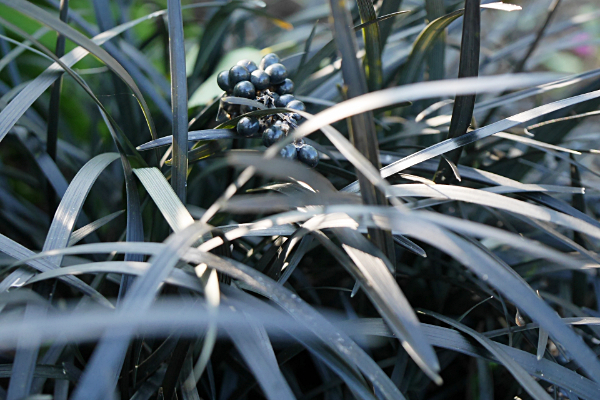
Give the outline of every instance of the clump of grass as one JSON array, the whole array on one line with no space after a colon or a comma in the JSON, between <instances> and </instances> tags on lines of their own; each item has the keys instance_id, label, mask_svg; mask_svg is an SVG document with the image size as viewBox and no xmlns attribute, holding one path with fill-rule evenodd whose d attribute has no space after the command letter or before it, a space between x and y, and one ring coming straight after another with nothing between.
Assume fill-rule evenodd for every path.
<instances>
[{"instance_id":1,"label":"clump of grass","mask_svg":"<svg viewBox=\"0 0 600 400\"><path fill-rule=\"evenodd\" d=\"M600 72L594 54L596 13L589 4L539 0L517 5L466 0L319 2L308 0L263 2L230 0L210 2L95 0L91 2L0 0L0 282L1 398L108 399L310 399L596 398L600 397L598 255L596 114L600 96ZM245 58L255 62L275 51L295 84L294 95L307 105L307 111L263 104L222 93L216 82L218 72ZM244 116L296 113L303 122L265 151L260 139L242 137L233 131L242 115L221 119L223 103L257 108ZM287 145L302 140L319 151L320 161L314 170L278 154Z\"/></svg>"}]
</instances>

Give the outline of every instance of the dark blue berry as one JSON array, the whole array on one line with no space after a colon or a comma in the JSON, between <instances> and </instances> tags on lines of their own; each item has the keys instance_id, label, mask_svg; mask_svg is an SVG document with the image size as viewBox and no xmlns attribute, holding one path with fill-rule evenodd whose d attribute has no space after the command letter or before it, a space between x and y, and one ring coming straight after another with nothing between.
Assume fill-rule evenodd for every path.
<instances>
[{"instance_id":1,"label":"dark blue berry","mask_svg":"<svg viewBox=\"0 0 600 400\"><path fill-rule=\"evenodd\" d=\"M231 92L232 88L230 84L229 73L229 71L223 71L218 74L217 79L218 86L223 90L227 92Z\"/></svg>"},{"instance_id":2,"label":"dark blue berry","mask_svg":"<svg viewBox=\"0 0 600 400\"><path fill-rule=\"evenodd\" d=\"M271 65L277 63L281 62L280 61L279 57L274 53L270 53L263 57L260 63L260 69L264 70Z\"/></svg>"},{"instance_id":3,"label":"dark blue berry","mask_svg":"<svg viewBox=\"0 0 600 400\"><path fill-rule=\"evenodd\" d=\"M286 67L281 64L277 63L271 65L264 70L269 75L271 84L277 85L283 83L287 77L287 72Z\"/></svg>"},{"instance_id":4,"label":"dark blue berry","mask_svg":"<svg viewBox=\"0 0 600 400\"><path fill-rule=\"evenodd\" d=\"M285 136L284 132L281 128L281 126L274 125L264 130L262 137L263 139L263 144L268 147L275 143Z\"/></svg>"},{"instance_id":5,"label":"dark blue berry","mask_svg":"<svg viewBox=\"0 0 600 400\"><path fill-rule=\"evenodd\" d=\"M237 97L241 97L245 98L254 99L256 95L256 91L254 86L251 82L247 81L242 81L238 83L234 87L233 91L233 95Z\"/></svg>"},{"instance_id":6,"label":"dark blue berry","mask_svg":"<svg viewBox=\"0 0 600 400\"><path fill-rule=\"evenodd\" d=\"M251 117L243 117L238 121L237 126L237 132L241 135L246 137L250 137L255 134L259 131L260 125L258 119Z\"/></svg>"},{"instance_id":7,"label":"dark blue berry","mask_svg":"<svg viewBox=\"0 0 600 400\"><path fill-rule=\"evenodd\" d=\"M305 111L306 109L304 103L298 100L294 100L287 103L286 108L293 109L301 111Z\"/></svg>"},{"instance_id":8,"label":"dark blue berry","mask_svg":"<svg viewBox=\"0 0 600 400\"><path fill-rule=\"evenodd\" d=\"M280 153L279 153L281 157L289 159L296 159L297 157L297 150L295 145L293 144L288 144L282 149L281 149Z\"/></svg>"},{"instance_id":9,"label":"dark blue berry","mask_svg":"<svg viewBox=\"0 0 600 400\"><path fill-rule=\"evenodd\" d=\"M280 95L290 94L293 93L294 89L294 84L292 80L288 78L286 78L283 83L282 83L277 87L276 92Z\"/></svg>"},{"instance_id":10,"label":"dark blue berry","mask_svg":"<svg viewBox=\"0 0 600 400\"><path fill-rule=\"evenodd\" d=\"M312 168L313 168L318 164L319 160L319 154L317 150L312 146L306 144L297 149L297 156L300 161Z\"/></svg>"},{"instance_id":11,"label":"dark blue berry","mask_svg":"<svg viewBox=\"0 0 600 400\"><path fill-rule=\"evenodd\" d=\"M231 68L229 72L229 76L230 86L236 87L234 86L239 82L244 81L248 81L250 78L250 74L248 70L244 67L239 65L236 65Z\"/></svg>"},{"instance_id":12,"label":"dark blue berry","mask_svg":"<svg viewBox=\"0 0 600 400\"><path fill-rule=\"evenodd\" d=\"M268 88L270 84L270 80L269 76L265 71L261 70L257 70L251 73L251 81L257 90L263 90Z\"/></svg>"},{"instance_id":13,"label":"dark blue berry","mask_svg":"<svg viewBox=\"0 0 600 400\"><path fill-rule=\"evenodd\" d=\"M236 65L239 65L244 67L249 71L247 72L251 73L255 71L258 70L258 66L254 62L250 60L245 59L243 60L238 61Z\"/></svg>"},{"instance_id":14,"label":"dark blue berry","mask_svg":"<svg viewBox=\"0 0 600 400\"><path fill-rule=\"evenodd\" d=\"M285 107L291 102L295 100L295 98L293 95L289 94L286 94L281 96L275 101L275 105L278 107Z\"/></svg>"}]
</instances>

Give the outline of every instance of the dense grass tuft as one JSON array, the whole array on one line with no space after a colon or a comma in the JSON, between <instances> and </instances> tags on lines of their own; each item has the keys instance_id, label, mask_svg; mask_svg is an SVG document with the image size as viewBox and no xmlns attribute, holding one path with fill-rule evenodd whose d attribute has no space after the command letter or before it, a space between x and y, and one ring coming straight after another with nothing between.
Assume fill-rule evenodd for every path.
<instances>
[{"instance_id":1,"label":"dense grass tuft","mask_svg":"<svg viewBox=\"0 0 600 400\"><path fill-rule=\"evenodd\" d=\"M600 208L598 208L598 106L600 105L600 15L593 0L533 0L516 4L475 0L211 1L160 0L0 0L0 399L600 399ZM283 65L265 71L286 72L295 85L273 92L256 92L249 82L245 93L229 87L216 75L244 59L259 64L263 55L277 53ZM279 155L301 143L321 158L315 168ZM286 133L266 150L257 131L257 123L281 125ZM235 131L242 118L255 124L246 138ZM292 92L300 102L274 105L279 94Z\"/></svg>"}]
</instances>

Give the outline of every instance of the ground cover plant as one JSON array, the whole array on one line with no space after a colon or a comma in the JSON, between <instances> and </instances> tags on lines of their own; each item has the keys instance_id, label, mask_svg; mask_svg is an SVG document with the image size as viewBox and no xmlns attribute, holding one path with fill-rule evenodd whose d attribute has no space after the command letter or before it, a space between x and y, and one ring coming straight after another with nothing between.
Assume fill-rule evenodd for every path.
<instances>
[{"instance_id":1,"label":"ground cover plant","mask_svg":"<svg viewBox=\"0 0 600 400\"><path fill-rule=\"evenodd\" d=\"M598 122L600 98L600 14L594 1L546 0L499 2L473 0L221 1L135 0L0 0L0 398L5 399L512 399L600 399L600 299Z\"/></svg>"}]
</instances>

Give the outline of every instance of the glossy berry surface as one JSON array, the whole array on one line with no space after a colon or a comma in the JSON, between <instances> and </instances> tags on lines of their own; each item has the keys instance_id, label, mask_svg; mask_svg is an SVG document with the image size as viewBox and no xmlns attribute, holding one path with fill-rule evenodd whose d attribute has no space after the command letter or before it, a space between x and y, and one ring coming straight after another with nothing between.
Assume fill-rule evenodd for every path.
<instances>
[{"instance_id":1,"label":"glossy berry surface","mask_svg":"<svg viewBox=\"0 0 600 400\"><path fill-rule=\"evenodd\" d=\"M268 74L264 71L262 70L257 70L253 72L252 71L250 80L257 90L262 90L267 89L270 85L270 78Z\"/></svg>"},{"instance_id":2,"label":"glossy berry surface","mask_svg":"<svg viewBox=\"0 0 600 400\"><path fill-rule=\"evenodd\" d=\"M247 81L242 81L238 83L234 87L233 91L233 95L237 97L241 97L250 99L254 99L256 95L256 91L254 86L251 82Z\"/></svg>"},{"instance_id":3,"label":"glossy berry surface","mask_svg":"<svg viewBox=\"0 0 600 400\"><path fill-rule=\"evenodd\" d=\"M290 94L288 94L280 96L278 100L276 100L275 105L278 107L286 107L288 104L289 103L295 100L295 98L294 96Z\"/></svg>"},{"instance_id":4,"label":"glossy berry surface","mask_svg":"<svg viewBox=\"0 0 600 400\"><path fill-rule=\"evenodd\" d=\"M305 111L306 109L304 103L298 100L294 100L287 103L286 107L292 109L298 110L301 111Z\"/></svg>"},{"instance_id":5,"label":"glossy berry surface","mask_svg":"<svg viewBox=\"0 0 600 400\"><path fill-rule=\"evenodd\" d=\"M246 137L250 137L259 132L260 125L258 119L251 117L243 117L238 121L237 126L237 132L241 135Z\"/></svg>"},{"instance_id":6,"label":"glossy berry surface","mask_svg":"<svg viewBox=\"0 0 600 400\"><path fill-rule=\"evenodd\" d=\"M218 86L223 90L227 92L231 92L232 88L230 84L229 73L229 71L223 71L218 74L217 79Z\"/></svg>"},{"instance_id":7,"label":"glossy berry surface","mask_svg":"<svg viewBox=\"0 0 600 400\"><path fill-rule=\"evenodd\" d=\"M280 61L279 57L274 53L270 53L263 57L260 63L260 69L264 70L268 67L273 64L279 63Z\"/></svg>"},{"instance_id":8,"label":"glossy berry surface","mask_svg":"<svg viewBox=\"0 0 600 400\"><path fill-rule=\"evenodd\" d=\"M269 75L271 84L277 85L283 83L287 77L287 69L281 64L277 63L271 65L264 70Z\"/></svg>"},{"instance_id":9,"label":"glossy berry surface","mask_svg":"<svg viewBox=\"0 0 600 400\"><path fill-rule=\"evenodd\" d=\"M292 80L288 78L286 78L283 83L282 83L277 87L276 92L280 95L284 95L293 93L294 89L294 84Z\"/></svg>"},{"instance_id":10,"label":"glossy berry surface","mask_svg":"<svg viewBox=\"0 0 600 400\"><path fill-rule=\"evenodd\" d=\"M296 159L297 155L297 150L295 145L293 144L288 144L282 149L281 149L280 153L279 153L282 158L292 159Z\"/></svg>"},{"instance_id":11,"label":"glossy berry surface","mask_svg":"<svg viewBox=\"0 0 600 400\"><path fill-rule=\"evenodd\" d=\"M236 65L242 66L246 68L247 69L249 73L251 73L257 70L258 70L258 66L253 61L245 59L246 60L242 60L238 61Z\"/></svg>"},{"instance_id":12,"label":"glossy berry surface","mask_svg":"<svg viewBox=\"0 0 600 400\"><path fill-rule=\"evenodd\" d=\"M297 156L300 161L312 168L316 167L319 161L319 155L317 150L312 146L305 144L299 148L298 148L297 152Z\"/></svg>"},{"instance_id":13,"label":"glossy berry surface","mask_svg":"<svg viewBox=\"0 0 600 400\"><path fill-rule=\"evenodd\" d=\"M264 130L262 137L264 146L269 147L278 141L285 136L284 132L281 128L281 125L274 125Z\"/></svg>"},{"instance_id":14,"label":"glossy berry surface","mask_svg":"<svg viewBox=\"0 0 600 400\"><path fill-rule=\"evenodd\" d=\"M244 67L239 65L236 65L231 68L229 72L229 76L230 86L235 86L239 82L244 81L248 81L250 78L250 74L248 70Z\"/></svg>"}]
</instances>

